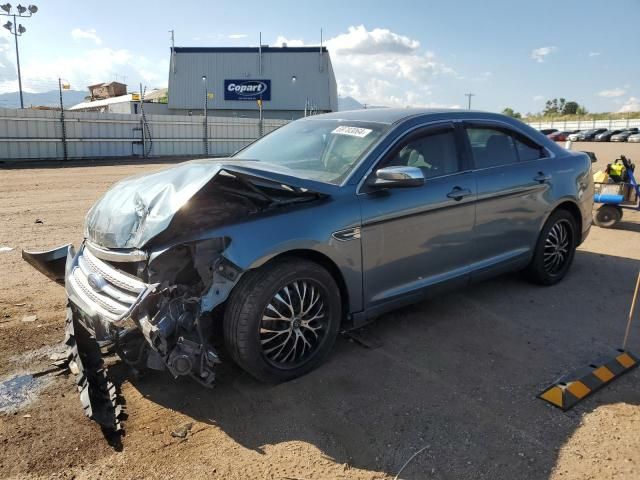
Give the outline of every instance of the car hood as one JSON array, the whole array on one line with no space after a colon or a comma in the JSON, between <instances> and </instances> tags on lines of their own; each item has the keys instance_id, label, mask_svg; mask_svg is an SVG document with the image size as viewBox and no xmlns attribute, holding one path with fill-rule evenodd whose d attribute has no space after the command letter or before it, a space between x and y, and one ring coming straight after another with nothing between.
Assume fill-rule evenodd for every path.
<instances>
[{"instance_id":1,"label":"car hood","mask_svg":"<svg viewBox=\"0 0 640 480\"><path fill-rule=\"evenodd\" d=\"M287 175L288 169L260 162L228 159L205 159L190 161L156 172L127 178L117 183L96 202L86 215L84 234L87 239L105 248L141 248L154 237L166 229L174 216L193 196L216 178L223 171L242 178L250 183L257 180L276 183L302 195L311 193L330 194L335 190L335 186Z\"/></svg>"}]
</instances>

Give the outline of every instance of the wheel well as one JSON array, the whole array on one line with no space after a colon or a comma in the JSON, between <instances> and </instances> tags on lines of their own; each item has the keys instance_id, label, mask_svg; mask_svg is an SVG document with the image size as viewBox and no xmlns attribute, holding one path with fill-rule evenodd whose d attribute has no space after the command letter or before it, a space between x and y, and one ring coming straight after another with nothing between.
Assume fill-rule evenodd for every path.
<instances>
[{"instance_id":1,"label":"wheel well","mask_svg":"<svg viewBox=\"0 0 640 480\"><path fill-rule=\"evenodd\" d=\"M569 212L574 218L578 227L578 234L579 238L581 238L583 226L582 216L579 207L574 203L570 201L566 201L557 206L555 210L565 210Z\"/></svg>"},{"instance_id":2,"label":"wheel well","mask_svg":"<svg viewBox=\"0 0 640 480\"><path fill-rule=\"evenodd\" d=\"M343 319L346 318L349 311L349 295L347 287L341 272L336 264L327 256L317 251L305 249L298 249L285 252L278 255L269 260L269 262L284 258L297 258L312 261L320 265L328 271L335 281L339 289L341 298L342 306Z\"/></svg>"}]
</instances>

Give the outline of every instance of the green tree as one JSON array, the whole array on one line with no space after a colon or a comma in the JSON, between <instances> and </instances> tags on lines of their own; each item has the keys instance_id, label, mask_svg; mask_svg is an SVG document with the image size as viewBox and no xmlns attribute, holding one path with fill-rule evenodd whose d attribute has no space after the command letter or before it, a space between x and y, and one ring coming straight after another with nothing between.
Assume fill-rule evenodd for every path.
<instances>
[{"instance_id":1,"label":"green tree","mask_svg":"<svg viewBox=\"0 0 640 480\"><path fill-rule=\"evenodd\" d=\"M579 115L585 115L589 112L588 111L584 106L579 106L576 111L576 114Z\"/></svg>"},{"instance_id":2,"label":"green tree","mask_svg":"<svg viewBox=\"0 0 640 480\"><path fill-rule=\"evenodd\" d=\"M564 106L562 110L562 114L567 115L575 115L580 107L578 103L574 101L568 101Z\"/></svg>"},{"instance_id":3,"label":"green tree","mask_svg":"<svg viewBox=\"0 0 640 480\"><path fill-rule=\"evenodd\" d=\"M519 112L515 112L512 108L508 107L502 111L502 114L510 117L519 119L523 117L522 116Z\"/></svg>"},{"instance_id":4,"label":"green tree","mask_svg":"<svg viewBox=\"0 0 640 480\"><path fill-rule=\"evenodd\" d=\"M554 115L559 113L558 103L558 99L554 97L554 99L546 101L544 110L543 111L543 115L547 116Z\"/></svg>"}]
</instances>

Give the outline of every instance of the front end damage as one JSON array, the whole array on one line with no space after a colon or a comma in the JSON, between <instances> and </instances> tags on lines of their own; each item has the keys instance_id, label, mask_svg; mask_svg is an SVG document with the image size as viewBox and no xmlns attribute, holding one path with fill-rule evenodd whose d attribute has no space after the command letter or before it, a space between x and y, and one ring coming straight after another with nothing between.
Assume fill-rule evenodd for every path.
<instances>
[{"instance_id":1,"label":"front end damage","mask_svg":"<svg viewBox=\"0 0 640 480\"><path fill-rule=\"evenodd\" d=\"M136 370L148 368L169 371L173 377L188 376L206 387L212 386L215 379L214 366L219 363L218 353L211 343L213 323L210 317L215 306L224 301L242 272L223 256L227 241L223 238L182 245L148 257L142 251L110 252L86 240L76 252L70 244L47 252L23 252L23 258L51 278L64 278L68 299L65 342L69 346L67 365L76 376L82 404L86 414L106 429L116 431L121 428L119 419L121 412L114 386L108 379L101 352L109 348L115 350L124 361ZM66 258L64 273L60 271L60 258Z\"/></svg>"},{"instance_id":2,"label":"front end damage","mask_svg":"<svg viewBox=\"0 0 640 480\"><path fill-rule=\"evenodd\" d=\"M242 162L202 160L180 164L165 170L121 181L104 194L88 213L85 222L85 239L77 251L70 244L47 252L23 251L23 258L42 273L65 286L68 297L66 341L69 346L68 366L77 376L81 400L87 414L107 430L120 430L116 390L109 381L101 353L106 350L114 351L136 371L146 368L168 370L174 377L187 376L207 387L212 386L215 379L214 367L219 363L218 353L212 344L215 339L214 316L242 275L242 269L229 259L232 226L294 208L298 205L326 198L328 193L315 190L314 185L282 173L255 168L260 162Z\"/></svg>"}]
</instances>

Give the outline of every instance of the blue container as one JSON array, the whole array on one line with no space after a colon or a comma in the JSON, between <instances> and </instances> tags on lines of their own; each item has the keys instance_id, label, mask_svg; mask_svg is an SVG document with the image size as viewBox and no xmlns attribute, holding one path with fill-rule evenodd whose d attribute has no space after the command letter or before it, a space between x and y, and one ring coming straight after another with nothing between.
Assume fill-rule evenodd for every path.
<instances>
[{"instance_id":1,"label":"blue container","mask_svg":"<svg viewBox=\"0 0 640 480\"><path fill-rule=\"evenodd\" d=\"M600 203L618 205L622 203L624 199L623 195L615 194L594 194L594 200L596 203Z\"/></svg>"}]
</instances>

